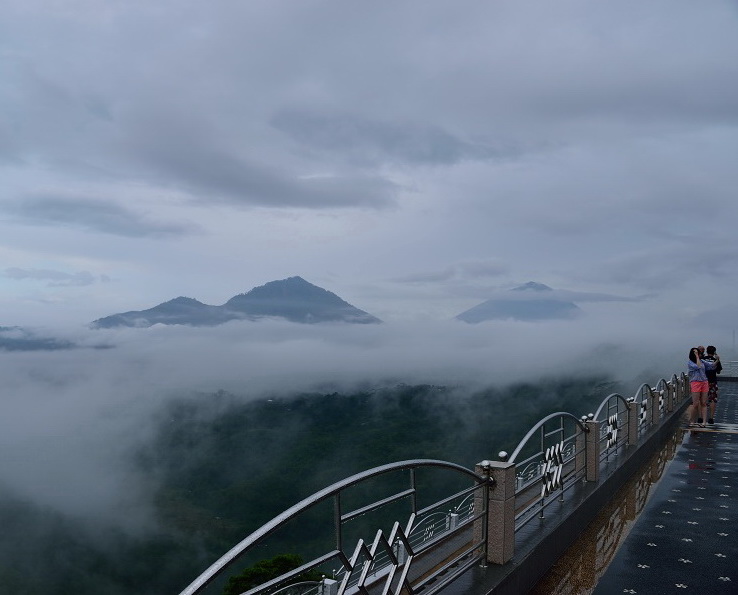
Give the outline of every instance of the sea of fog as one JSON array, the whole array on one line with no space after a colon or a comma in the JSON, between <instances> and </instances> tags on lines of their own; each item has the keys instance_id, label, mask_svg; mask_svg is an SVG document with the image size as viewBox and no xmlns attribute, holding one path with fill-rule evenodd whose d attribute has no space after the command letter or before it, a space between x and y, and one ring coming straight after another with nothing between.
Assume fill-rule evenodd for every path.
<instances>
[{"instance_id":1,"label":"sea of fog","mask_svg":"<svg viewBox=\"0 0 738 595\"><path fill-rule=\"evenodd\" d=\"M502 322L470 325L456 321L370 325L300 325L270 320L258 322L234 322L218 327L157 326L150 328L91 331L87 329L46 329L78 345L75 349L48 351L0 352L4 415L0 416L0 449L4 455L0 479L5 487L35 501L74 513L106 516L122 507L145 510L134 505L146 487L136 484L120 463L131 449L150 438L151 421L167 400L224 390L246 400L306 391L344 391L403 383L437 384L471 390L487 386L501 387L521 380L534 381L540 377L591 374L606 374L634 387L682 371L684 356L698 331L664 327L652 332L632 322L626 311L620 319L610 312L598 322L592 319L538 323Z\"/></svg>"},{"instance_id":2,"label":"sea of fog","mask_svg":"<svg viewBox=\"0 0 738 595\"><path fill-rule=\"evenodd\" d=\"M3 414L0 418L0 496L78 522L140 536L159 530L152 505L158 486L156 477L142 473L135 463L135 454L152 444L168 405L226 391L232 399L245 401L287 397L299 393L342 393L407 384L427 384L451 387L458 396L489 387L501 388L523 381L535 384L543 379L588 376L608 377L634 392L642 382L654 383L682 371L690 345L710 342L699 325L661 325L656 311L647 323L633 320L625 306L578 320L525 323L509 321L470 325L457 321L349 325L335 324L301 325L273 320L233 322L217 327L163 326L101 330L59 328L35 329L39 336L51 336L74 343L75 348L46 351L0 351Z\"/></svg>"}]
</instances>

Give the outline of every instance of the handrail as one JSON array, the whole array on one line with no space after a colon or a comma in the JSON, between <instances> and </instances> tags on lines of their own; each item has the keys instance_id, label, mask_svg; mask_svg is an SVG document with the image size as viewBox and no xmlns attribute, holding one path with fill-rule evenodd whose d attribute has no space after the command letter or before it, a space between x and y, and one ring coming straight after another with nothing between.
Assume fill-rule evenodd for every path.
<instances>
[{"instance_id":1,"label":"handrail","mask_svg":"<svg viewBox=\"0 0 738 595\"><path fill-rule=\"evenodd\" d=\"M645 388L645 392L649 392L649 393L653 390L650 385L646 383L642 383L638 389L636 390L635 395L636 402L638 402L640 396L640 401L644 400L643 399L644 390Z\"/></svg>"},{"instance_id":2,"label":"handrail","mask_svg":"<svg viewBox=\"0 0 738 595\"><path fill-rule=\"evenodd\" d=\"M536 432L548 422L557 418L570 418L578 425L583 432L588 432L587 428L578 417L566 412L556 412L547 416L538 422L525 436L518 444L518 445L511 455L507 458L507 462L514 463L517 456L530 439L534 436Z\"/></svg>"},{"instance_id":3,"label":"handrail","mask_svg":"<svg viewBox=\"0 0 738 595\"><path fill-rule=\"evenodd\" d=\"M612 393L604 399L597 410L593 416L594 421L600 421L600 415L603 409L608 403L611 398L616 398L623 402L623 403L627 409L628 402L623 396L618 393Z\"/></svg>"}]
</instances>

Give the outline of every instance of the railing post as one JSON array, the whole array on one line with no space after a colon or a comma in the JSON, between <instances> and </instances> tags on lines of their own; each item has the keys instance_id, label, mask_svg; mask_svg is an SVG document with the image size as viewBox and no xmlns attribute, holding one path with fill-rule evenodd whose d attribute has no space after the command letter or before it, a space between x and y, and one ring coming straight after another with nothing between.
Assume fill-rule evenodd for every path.
<instances>
[{"instance_id":1,"label":"railing post","mask_svg":"<svg viewBox=\"0 0 738 595\"><path fill-rule=\"evenodd\" d=\"M320 583L318 589L318 595L337 595L339 585L338 581L331 579L323 578Z\"/></svg>"},{"instance_id":2,"label":"railing post","mask_svg":"<svg viewBox=\"0 0 738 595\"><path fill-rule=\"evenodd\" d=\"M407 559L407 551L403 542L399 538L392 546L394 554L398 561L398 565L401 565L405 563Z\"/></svg>"},{"instance_id":3,"label":"railing post","mask_svg":"<svg viewBox=\"0 0 738 595\"><path fill-rule=\"evenodd\" d=\"M487 506L487 561L496 564L504 564L513 558L515 543L515 508L516 468L515 464L502 461L485 461L478 464L475 469L478 474L484 475L485 471L489 473L490 481ZM506 453L500 453L502 459L507 457Z\"/></svg>"},{"instance_id":4,"label":"railing post","mask_svg":"<svg viewBox=\"0 0 738 595\"><path fill-rule=\"evenodd\" d=\"M635 446L638 442L638 434L640 407L632 398L627 401L628 418L627 437L627 442L629 446Z\"/></svg>"},{"instance_id":5,"label":"railing post","mask_svg":"<svg viewBox=\"0 0 738 595\"><path fill-rule=\"evenodd\" d=\"M446 530L452 530L458 527L460 515L457 513L449 513L446 519Z\"/></svg>"},{"instance_id":6,"label":"railing post","mask_svg":"<svg viewBox=\"0 0 738 595\"><path fill-rule=\"evenodd\" d=\"M591 481L595 482L599 481L600 459L601 442L600 441L602 424L606 422L593 420L589 415L585 426L588 428L586 439L586 481Z\"/></svg>"},{"instance_id":7,"label":"railing post","mask_svg":"<svg viewBox=\"0 0 738 595\"><path fill-rule=\"evenodd\" d=\"M679 402L680 404L690 396L690 387L687 375L682 372L679 383L680 389L680 397Z\"/></svg>"},{"instance_id":8,"label":"railing post","mask_svg":"<svg viewBox=\"0 0 738 595\"><path fill-rule=\"evenodd\" d=\"M648 398L650 410L650 419L652 427L656 427L659 423L659 417L660 413L658 399L658 392L654 390L649 387L649 394Z\"/></svg>"},{"instance_id":9,"label":"railing post","mask_svg":"<svg viewBox=\"0 0 738 595\"><path fill-rule=\"evenodd\" d=\"M583 431L577 434L575 445L576 450L575 465L575 471L577 475L586 468L586 441L587 433ZM587 416L582 416L581 419L582 424L586 426L587 420Z\"/></svg>"}]
</instances>

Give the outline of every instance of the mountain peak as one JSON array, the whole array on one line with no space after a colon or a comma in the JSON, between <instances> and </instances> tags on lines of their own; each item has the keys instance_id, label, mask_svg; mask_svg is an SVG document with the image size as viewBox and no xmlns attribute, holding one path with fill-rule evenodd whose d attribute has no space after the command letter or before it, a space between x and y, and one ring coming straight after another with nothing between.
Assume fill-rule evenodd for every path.
<instances>
[{"instance_id":1,"label":"mountain peak","mask_svg":"<svg viewBox=\"0 0 738 595\"><path fill-rule=\"evenodd\" d=\"M263 285L256 287L245 293L240 295L263 294L264 295L273 293L282 294L298 291L310 291L319 290L319 292L331 293L319 287L308 282L300 276L292 276L287 278L268 282Z\"/></svg>"},{"instance_id":2,"label":"mountain peak","mask_svg":"<svg viewBox=\"0 0 738 595\"><path fill-rule=\"evenodd\" d=\"M272 281L257 287L244 294L240 294L230 299L223 307L249 317L278 316L294 322L310 323L312 322L337 321L367 323L381 322L369 314L356 308L333 293L310 283L297 275L282 280Z\"/></svg>"},{"instance_id":3,"label":"mountain peak","mask_svg":"<svg viewBox=\"0 0 738 595\"><path fill-rule=\"evenodd\" d=\"M195 299L183 296L178 297L168 301L161 305L167 304L174 305L201 305L202 303Z\"/></svg>"},{"instance_id":4,"label":"mountain peak","mask_svg":"<svg viewBox=\"0 0 738 595\"><path fill-rule=\"evenodd\" d=\"M513 288L512 291L553 291L551 287L547 286L547 285L532 281L530 281L520 286Z\"/></svg>"},{"instance_id":5,"label":"mountain peak","mask_svg":"<svg viewBox=\"0 0 738 595\"><path fill-rule=\"evenodd\" d=\"M471 323L476 323L496 319L509 319L529 321L534 321L577 318L581 312L578 306L572 302L553 297L553 289L543 284L532 281L511 290L518 293L514 295L507 293L488 300L460 314L455 318Z\"/></svg>"}]
</instances>

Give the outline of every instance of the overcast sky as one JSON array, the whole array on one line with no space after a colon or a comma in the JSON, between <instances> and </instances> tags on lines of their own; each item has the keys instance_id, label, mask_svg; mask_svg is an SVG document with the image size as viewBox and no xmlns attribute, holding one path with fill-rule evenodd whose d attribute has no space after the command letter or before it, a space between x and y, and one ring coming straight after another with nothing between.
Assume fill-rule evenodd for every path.
<instances>
[{"instance_id":1,"label":"overcast sky","mask_svg":"<svg viewBox=\"0 0 738 595\"><path fill-rule=\"evenodd\" d=\"M268 281L299 275L386 321L448 319L497 293L531 280L564 290L641 299L632 308L633 316L649 316L654 307L678 320L732 307L738 283L738 166L738 5L730 0L506 1L196 0L4 0L0 10L0 325L82 324L115 312L147 308L182 294L213 305Z\"/></svg>"}]
</instances>

